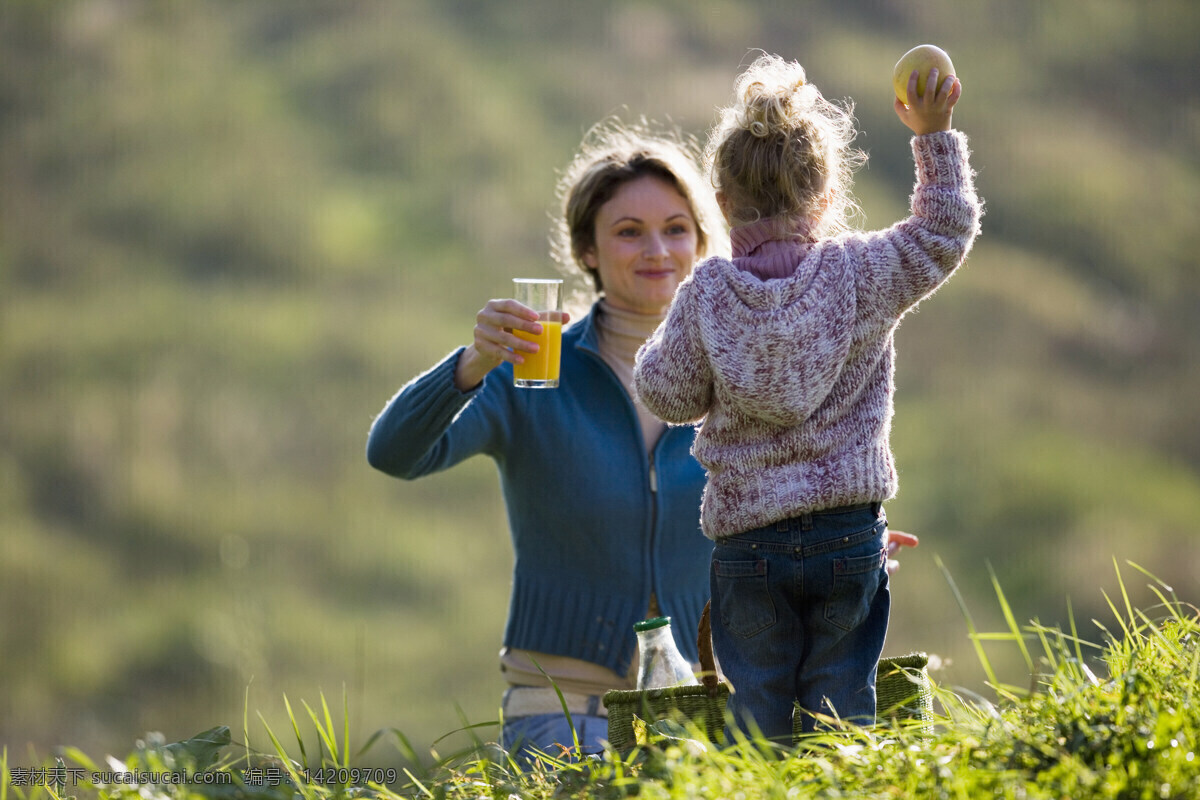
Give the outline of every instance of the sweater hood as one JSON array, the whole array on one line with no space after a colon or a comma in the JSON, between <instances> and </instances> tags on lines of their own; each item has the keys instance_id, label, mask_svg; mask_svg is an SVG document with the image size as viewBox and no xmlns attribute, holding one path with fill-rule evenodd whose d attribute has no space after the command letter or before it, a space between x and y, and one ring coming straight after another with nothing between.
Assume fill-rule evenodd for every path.
<instances>
[{"instance_id":1,"label":"sweater hood","mask_svg":"<svg viewBox=\"0 0 1200 800\"><path fill-rule=\"evenodd\" d=\"M840 376L850 350L856 312L853 272L834 246L812 246L790 278L763 281L718 257L697 266L694 278L705 313L700 314L699 332L717 384L729 402L731 412L779 426L798 426L824 402Z\"/></svg>"}]
</instances>

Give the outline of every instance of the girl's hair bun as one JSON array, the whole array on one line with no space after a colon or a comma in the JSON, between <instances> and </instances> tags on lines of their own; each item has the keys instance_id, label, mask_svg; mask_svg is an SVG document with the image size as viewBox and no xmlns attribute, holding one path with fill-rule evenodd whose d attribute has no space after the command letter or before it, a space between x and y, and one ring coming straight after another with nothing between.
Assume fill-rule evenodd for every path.
<instances>
[{"instance_id":1,"label":"girl's hair bun","mask_svg":"<svg viewBox=\"0 0 1200 800\"><path fill-rule=\"evenodd\" d=\"M847 228L848 219L858 209L850 191L850 174L864 161L864 155L850 147L855 135L851 104L844 107L828 101L808 80L802 65L765 52L738 76L734 86L734 102L722 110L718 122L711 133L705 155L714 186L724 194L732 225L747 224L763 218L778 217L790 224L798 217L802 226L816 222L814 233L827 236Z\"/></svg>"},{"instance_id":2,"label":"girl's hair bun","mask_svg":"<svg viewBox=\"0 0 1200 800\"><path fill-rule=\"evenodd\" d=\"M786 132L797 114L811 108L816 89L807 83L805 72L802 66L795 62L786 62L776 57L763 56L754 65L740 76L735 86L735 94L742 109L739 125L760 139Z\"/></svg>"}]
</instances>

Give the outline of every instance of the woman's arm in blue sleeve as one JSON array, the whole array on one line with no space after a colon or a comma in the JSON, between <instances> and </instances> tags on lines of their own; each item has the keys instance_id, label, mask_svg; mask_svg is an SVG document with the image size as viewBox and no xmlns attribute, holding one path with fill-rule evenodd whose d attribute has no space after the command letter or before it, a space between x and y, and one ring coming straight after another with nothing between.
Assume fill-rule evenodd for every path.
<instances>
[{"instance_id":1,"label":"woman's arm in blue sleeve","mask_svg":"<svg viewBox=\"0 0 1200 800\"><path fill-rule=\"evenodd\" d=\"M397 478L412 479L448 468L475 454L493 451L501 435L494 421L499 417L492 413L494 398L484 399L484 384L467 392L460 391L454 384L454 372L462 347L429 370L410 381L391 399L371 426L366 451L369 465Z\"/></svg>"}]
</instances>

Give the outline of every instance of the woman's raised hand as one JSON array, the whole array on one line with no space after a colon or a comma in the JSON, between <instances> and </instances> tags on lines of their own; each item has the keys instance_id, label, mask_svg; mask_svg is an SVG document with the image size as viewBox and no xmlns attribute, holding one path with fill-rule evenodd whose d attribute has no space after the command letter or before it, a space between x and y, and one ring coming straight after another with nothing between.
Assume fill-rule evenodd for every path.
<instances>
[{"instance_id":1,"label":"woman's raised hand","mask_svg":"<svg viewBox=\"0 0 1200 800\"><path fill-rule=\"evenodd\" d=\"M887 529L887 559L886 568L889 575L894 574L900 567L899 561L893 558L898 552L901 547L917 547L920 540L914 535L897 530Z\"/></svg>"},{"instance_id":2,"label":"woman's raised hand","mask_svg":"<svg viewBox=\"0 0 1200 800\"><path fill-rule=\"evenodd\" d=\"M516 364L523 363L522 353L533 353L538 351L538 344L519 338L511 332L515 329L536 335L542 331L537 312L512 299L492 299L477 313L472 342L459 357L454 376L455 385L461 391L467 391L479 385L487 374L504 361ZM563 313L563 324L569 320L569 314Z\"/></svg>"}]
</instances>

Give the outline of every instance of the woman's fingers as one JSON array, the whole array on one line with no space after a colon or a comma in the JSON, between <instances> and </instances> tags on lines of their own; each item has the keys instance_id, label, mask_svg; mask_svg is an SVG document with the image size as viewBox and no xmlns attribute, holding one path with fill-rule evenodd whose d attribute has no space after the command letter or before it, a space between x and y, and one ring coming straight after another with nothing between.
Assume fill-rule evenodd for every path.
<instances>
[{"instance_id":1,"label":"woman's fingers","mask_svg":"<svg viewBox=\"0 0 1200 800\"><path fill-rule=\"evenodd\" d=\"M476 348L480 353L498 361L508 361L512 363L522 363L520 352L537 353L538 345L513 334L514 329L535 335L541 332L537 313L514 300L508 299L492 299L478 313L473 334Z\"/></svg>"},{"instance_id":2,"label":"woman's fingers","mask_svg":"<svg viewBox=\"0 0 1200 800\"><path fill-rule=\"evenodd\" d=\"M902 531L889 529L887 533L887 540L888 556L895 554L902 547L915 547L919 545L919 540L917 536Z\"/></svg>"},{"instance_id":3,"label":"woman's fingers","mask_svg":"<svg viewBox=\"0 0 1200 800\"><path fill-rule=\"evenodd\" d=\"M477 314L473 335L474 348L482 355L497 362L506 361L516 364L524 363L521 353L535 353L540 349L536 343L517 336L513 331L522 331L535 336L543 332L537 312L512 299L492 299ZM571 317L564 311L561 315L561 322L564 326Z\"/></svg>"},{"instance_id":4,"label":"woman's fingers","mask_svg":"<svg viewBox=\"0 0 1200 800\"><path fill-rule=\"evenodd\" d=\"M538 313L514 300L490 300L486 306L477 314L477 323L500 329L518 329L534 334L541 332L541 327L538 323Z\"/></svg>"},{"instance_id":5,"label":"woman's fingers","mask_svg":"<svg viewBox=\"0 0 1200 800\"><path fill-rule=\"evenodd\" d=\"M919 543L919 539L914 535L905 532L889 529L887 533L887 547L886 570L888 575L893 575L900 567L900 562L892 557L902 547L916 547Z\"/></svg>"}]
</instances>

